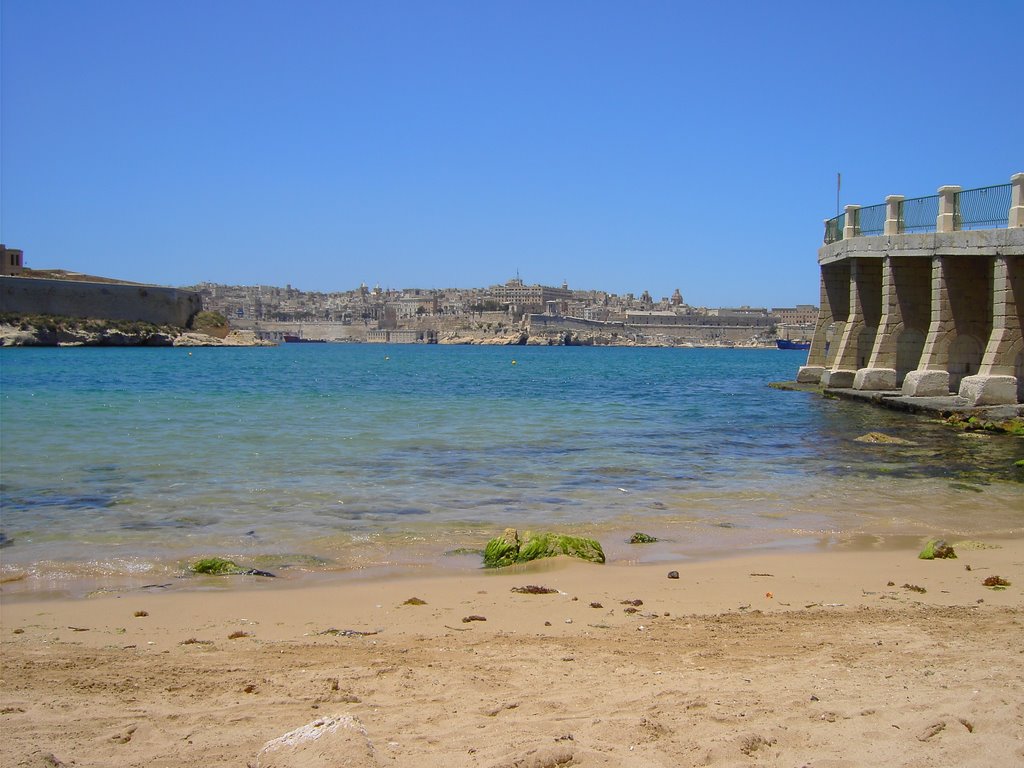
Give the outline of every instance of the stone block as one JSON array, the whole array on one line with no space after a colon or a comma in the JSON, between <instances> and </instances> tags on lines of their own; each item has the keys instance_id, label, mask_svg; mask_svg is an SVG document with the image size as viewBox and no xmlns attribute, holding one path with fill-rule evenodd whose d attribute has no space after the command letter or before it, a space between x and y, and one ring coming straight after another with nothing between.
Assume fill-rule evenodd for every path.
<instances>
[{"instance_id":1,"label":"stone block","mask_svg":"<svg viewBox=\"0 0 1024 768\"><path fill-rule=\"evenodd\" d=\"M854 379L853 388L859 390L881 391L897 389L896 382L897 374L895 369L883 368L864 368L857 371Z\"/></svg>"},{"instance_id":2,"label":"stone block","mask_svg":"<svg viewBox=\"0 0 1024 768\"><path fill-rule=\"evenodd\" d=\"M831 370L825 372L821 379L821 384L827 388L836 388L841 389L852 388L856 372L852 370Z\"/></svg>"},{"instance_id":3,"label":"stone block","mask_svg":"<svg viewBox=\"0 0 1024 768\"><path fill-rule=\"evenodd\" d=\"M823 366L801 366L798 371L796 378L797 383L819 383L825 370Z\"/></svg>"},{"instance_id":4,"label":"stone block","mask_svg":"<svg viewBox=\"0 0 1024 768\"><path fill-rule=\"evenodd\" d=\"M1017 400L1017 380L1015 376L995 375L976 375L962 378L958 395L965 399L972 405L986 405L1015 404Z\"/></svg>"},{"instance_id":5,"label":"stone block","mask_svg":"<svg viewBox=\"0 0 1024 768\"><path fill-rule=\"evenodd\" d=\"M902 395L910 397L945 397L950 395L948 371L936 370L916 370L907 374L902 387Z\"/></svg>"}]
</instances>

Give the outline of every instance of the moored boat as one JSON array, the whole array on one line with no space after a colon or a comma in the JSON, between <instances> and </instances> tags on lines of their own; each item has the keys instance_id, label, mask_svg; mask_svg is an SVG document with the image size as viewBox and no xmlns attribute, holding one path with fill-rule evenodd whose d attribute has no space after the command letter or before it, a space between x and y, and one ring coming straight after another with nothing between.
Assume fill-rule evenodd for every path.
<instances>
[{"instance_id":1,"label":"moored boat","mask_svg":"<svg viewBox=\"0 0 1024 768\"><path fill-rule=\"evenodd\" d=\"M810 342L801 340L777 339L776 342L778 349L789 350L810 350Z\"/></svg>"}]
</instances>

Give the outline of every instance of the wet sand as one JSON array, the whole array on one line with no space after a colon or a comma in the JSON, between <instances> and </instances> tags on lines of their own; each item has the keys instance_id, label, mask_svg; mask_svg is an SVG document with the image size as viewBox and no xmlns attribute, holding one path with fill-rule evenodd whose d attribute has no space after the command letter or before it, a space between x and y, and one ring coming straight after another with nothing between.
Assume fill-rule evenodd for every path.
<instances>
[{"instance_id":1,"label":"wet sand","mask_svg":"<svg viewBox=\"0 0 1024 768\"><path fill-rule=\"evenodd\" d=\"M142 590L82 600L4 600L2 607L2 766L485 766L842 766L1009 765L1024 762L1024 541L1010 539L979 549L960 548L957 560L922 561L908 548L749 556L687 564L597 566L563 559L495 572L292 586L235 577L231 588L184 591ZM321 737L261 752L268 742L318 720ZM985 588L981 581L996 574L1012 583L1005 591ZM512 592L523 585L555 589L550 595Z\"/></svg>"}]
</instances>

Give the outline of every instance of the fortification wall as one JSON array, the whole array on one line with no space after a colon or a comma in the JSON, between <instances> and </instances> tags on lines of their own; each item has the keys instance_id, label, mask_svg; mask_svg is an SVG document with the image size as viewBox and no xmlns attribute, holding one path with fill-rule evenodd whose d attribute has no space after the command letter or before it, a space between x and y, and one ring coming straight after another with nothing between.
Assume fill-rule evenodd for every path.
<instances>
[{"instance_id":1,"label":"fortification wall","mask_svg":"<svg viewBox=\"0 0 1024 768\"><path fill-rule=\"evenodd\" d=\"M137 321L186 327L192 315L202 309L200 293L158 286L90 282L0 275L0 312L55 315L71 317Z\"/></svg>"},{"instance_id":2,"label":"fortification wall","mask_svg":"<svg viewBox=\"0 0 1024 768\"><path fill-rule=\"evenodd\" d=\"M541 332L545 330L562 331L566 330L617 333L623 333L625 328L624 323L586 320L581 318L535 314L530 314L528 318L528 326L531 331Z\"/></svg>"},{"instance_id":3,"label":"fortification wall","mask_svg":"<svg viewBox=\"0 0 1024 768\"><path fill-rule=\"evenodd\" d=\"M255 331L262 338L279 340L285 335L297 336L304 339L330 341L366 341L368 329L376 328L376 323L369 325L359 324L347 325L335 322L283 321L252 321L239 319L230 321L233 328Z\"/></svg>"}]
</instances>

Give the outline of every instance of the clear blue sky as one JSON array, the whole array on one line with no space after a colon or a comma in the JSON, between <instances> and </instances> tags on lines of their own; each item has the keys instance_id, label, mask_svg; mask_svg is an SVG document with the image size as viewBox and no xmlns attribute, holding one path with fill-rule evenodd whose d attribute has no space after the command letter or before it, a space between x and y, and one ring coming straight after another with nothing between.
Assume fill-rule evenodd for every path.
<instances>
[{"instance_id":1,"label":"clear blue sky","mask_svg":"<svg viewBox=\"0 0 1024 768\"><path fill-rule=\"evenodd\" d=\"M364 282L396 287L486 286L520 273L525 281L667 296L676 286L693 305L784 305L818 302L816 255L824 219L835 214L836 171L843 173L842 203L874 204L889 194L926 195L945 183L972 187L1006 182L1024 167L1024 1L827 3L541 1L389 2L218 0L2 0L2 197L0 235L7 246L24 248L28 266L74 270L175 286L200 282L291 285L306 290L346 290Z\"/></svg>"}]
</instances>

